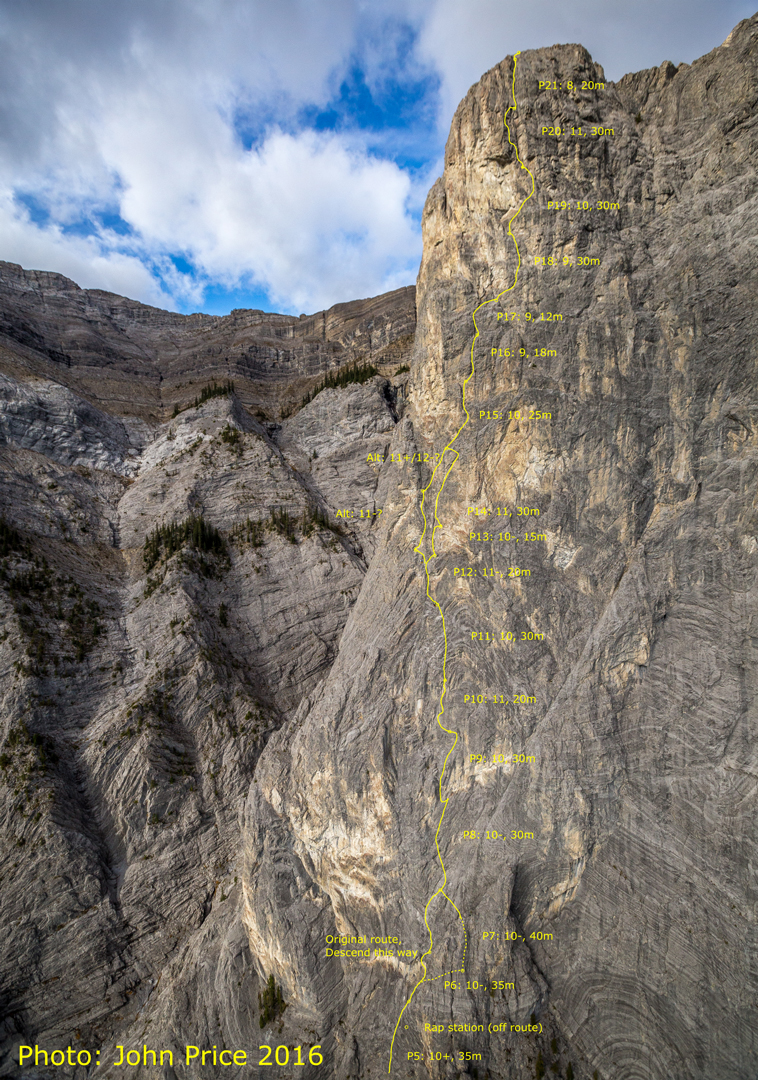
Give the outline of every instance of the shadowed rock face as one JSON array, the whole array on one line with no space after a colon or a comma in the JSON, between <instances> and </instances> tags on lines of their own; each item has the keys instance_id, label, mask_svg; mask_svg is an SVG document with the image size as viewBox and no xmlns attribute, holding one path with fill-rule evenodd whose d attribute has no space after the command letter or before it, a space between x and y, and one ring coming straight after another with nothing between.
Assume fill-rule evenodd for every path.
<instances>
[{"instance_id":1,"label":"shadowed rock face","mask_svg":"<svg viewBox=\"0 0 758 1080\"><path fill-rule=\"evenodd\" d=\"M414 289L341 306L305 320L246 311L221 319L176 316L101 293L85 292L63 278L2 265L3 372L0 376L0 687L2 706L0 833L3 945L0 955L3 1075L30 1075L19 1063L19 1044L99 1050L101 1071L120 1058L116 1047L165 1041L179 1069L179 1043L256 1048L261 1039L258 987L275 968L258 969L241 918L241 827L255 764L271 733L301 708L334 662L343 628L376 545L382 511L375 495L381 463L403 407L407 373L323 391L301 410L296 407L327 370L364 360L393 375L409 348L415 322ZM171 548L154 530L199 518L218 531L219 541L199 546L187 535ZM191 406L205 385L232 377L237 391ZM256 420L244 403L265 402L269 418L294 409L284 425ZM203 332L227 355L197 362ZM274 361L239 374L254 350ZM189 374L168 404L163 386ZM172 401L186 407L162 422ZM54 1075L40 1064L33 1075Z\"/></svg>"},{"instance_id":2,"label":"shadowed rock face","mask_svg":"<svg viewBox=\"0 0 758 1080\"><path fill-rule=\"evenodd\" d=\"M4 1075L52 1077L53 1069L18 1070L17 1045L100 1047L99 1075L117 1076L118 1047L174 1050L174 1067L134 1066L134 1077L266 1077L257 1046L321 1044L324 1063L294 1070L304 1077L368 1078L386 1073L394 1029L392 1076L527 1078L539 1074L622 1080L736 1080L752 1074L756 1054L755 883L758 464L756 386L756 18L740 24L724 45L690 67L666 65L611 84L581 46L559 46L518 55L510 146L502 117L512 103L513 57L486 74L456 110L441 177L427 198L412 373L394 377L413 328L407 291L300 320L254 312L182 317L79 289L59 277L4 267L5 376L0 392L6 559L0 595L7 635L0 643L3 712ZM259 424L250 408L281 418L339 354L381 366L371 381L325 392L278 424ZM153 528L193 514L219 528L223 547L185 543L143 555ZM183 1066L186 1044L250 1050L245 1067ZM243 391L167 417L209 380L232 377ZM282 987L287 1011L262 1027L257 997L270 973ZM254 368L243 357L270 348L277 329L288 343L287 366Z\"/></svg>"}]
</instances>

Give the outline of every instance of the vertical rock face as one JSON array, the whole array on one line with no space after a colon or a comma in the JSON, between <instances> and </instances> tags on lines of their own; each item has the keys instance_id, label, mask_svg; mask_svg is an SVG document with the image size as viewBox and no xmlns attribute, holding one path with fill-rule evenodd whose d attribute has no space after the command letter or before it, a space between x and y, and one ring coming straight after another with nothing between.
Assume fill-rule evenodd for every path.
<instances>
[{"instance_id":1,"label":"vertical rock face","mask_svg":"<svg viewBox=\"0 0 758 1080\"><path fill-rule=\"evenodd\" d=\"M558 46L508 57L470 90L454 117L442 175L427 198L411 376L402 373L414 326L412 290L341 306L305 319L237 311L223 320L163 313L44 274L2 266L0 689L2 696L2 1074L27 1078L59 1076L54 1067L18 1066L18 1045L101 1049L92 1076L123 1076L117 1048L173 1051L173 1063L130 1065L133 1078L269 1076L264 1047L303 1046L302 1078L434 1077L735 1080L755 1073L758 994L755 881L758 480L756 321L756 18L691 67L667 65L611 83L581 46ZM328 369L370 359L382 373L296 405ZM185 1063L184 1045L247 1050L246 1064ZM238 391L191 404L209 379L231 379ZM286 1001L263 991L270 975Z\"/></svg>"},{"instance_id":2,"label":"vertical rock face","mask_svg":"<svg viewBox=\"0 0 758 1080\"><path fill-rule=\"evenodd\" d=\"M380 475L383 535L326 680L265 748L248 801L245 826L244 919L252 949L274 966L297 1010L320 1030L335 1077L367 1076L388 1069L400 1076L528 1077L553 1063L582 1077L667 1078L742 1077L756 1061L755 855L756 618L758 614L756 335L756 18L741 23L723 46L691 66L666 65L611 84L581 46L563 46L520 54L495 67L469 92L454 117L443 173L427 199L410 401Z\"/></svg>"}]
</instances>

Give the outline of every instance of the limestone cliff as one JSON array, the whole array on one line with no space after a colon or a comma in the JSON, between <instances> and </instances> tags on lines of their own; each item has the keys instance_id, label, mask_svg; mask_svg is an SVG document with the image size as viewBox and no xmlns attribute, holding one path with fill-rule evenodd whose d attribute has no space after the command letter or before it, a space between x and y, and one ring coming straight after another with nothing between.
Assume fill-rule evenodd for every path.
<instances>
[{"instance_id":1,"label":"limestone cliff","mask_svg":"<svg viewBox=\"0 0 758 1080\"><path fill-rule=\"evenodd\" d=\"M303 320L243 312L223 323L170 315L11 268L4 303L2 600L6 625L0 651L3 704L3 1075L49 1077L55 1069L17 1067L19 1043L100 1049L95 1076L120 1077L117 1047L173 1049L174 1066L134 1065L132 1077L268 1077L258 1046L319 1046L323 1061L275 1068L276 1075L349 1079L387 1075L417 1077L735 1080L755 1073L758 994L755 879L758 476L756 321L756 18L740 23L725 44L691 66L666 65L610 83L583 47L563 45L508 57L473 87L455 113L442 175L427 198L411 375L397 374L413 328L405 293ZM294 406L338 357L379 359L380 374ZM256 369L244 359L263 324L293 343L287 370ZM185 1044L248 1050L245 1066L183 1065ZM191 403L208 379L233 379L242 392ZM266 1011L262 984L272 975L287 1006ZM374 353L354 344L374 325Z\"/></svg>"},{"instance_id":2,"label":"limestone cliff","mask_svg":"<svg viewBox=\"0 0 758 1080\"><path fill-rule=\"evenodd\" d=\"M119 1059L114 1046L169 1040L187 1024L187 1043L226 1041L255 1049L261 1037L258 976L241 921L241 834L245 801L259 754L271 735L316 687L334 661L341 633L373 552L382 508L376 501L377 474L402 407L407 375L401 371L415 322L414 289L338 307L311 319L266 316L290 336L277 350L284 372L252 377L235 351L237 327L259 327L261 313L237 313L225 319L172 315L4 264L4 372L0 377L0 557L2 752L0 756L3 940L1 959L4 1075L20 1075L18 1047L31 1041L45 1048L100 1049L100 1065ZM324 375L364 361L391 373L320 392L304 408L297 407ZM198 370L198 324L227 352ZM159 388L180 373L192 375L167 403ZM302 326L319 323L325 338L297 345ZM164 352L168 331L178 339L168 360ZM361 356L350 340L373 341ZM229 967L219 991L217 964ZM277 425L280 411L294 414Z\"/></svg>"},{"instance_id":3,"label":"limestone cliff","mask_svg":"<svg viewBox=\"0 0 758 1080\"><path fill-rule=\"evenodd\" d=\"M255 949L266 952L301 1010L333 1035L334 1075L352 1077L386 1070L392 1030L407 1000L392 1052L395 1075L529 1077L551 1064L585 1078L741 1078L756 1062L755 855L757 370L755 349L757 18L740 25L724 45L690 67L666 65L610 84L583 48L565 45L518 56L510 146L502 119L512 103L513 57L473 86L454 117L442 176L427 199L410 401L380 478L383 538L342 636L338 658L314 699L269 744L258 765L246 816L245 921ZM326 960L327 935L400 938L388 956ZM430 483L425 512L438 521L428 591L444 615L447 644L444 719L436 723L443 678L443 620L425 590L420 495ZM466 401L471 417L433 477L434 463L465 421L461 393L471 368L474 310L513 285L520 253L517 286L480 311Z\"/></svg>"}]
</instances>

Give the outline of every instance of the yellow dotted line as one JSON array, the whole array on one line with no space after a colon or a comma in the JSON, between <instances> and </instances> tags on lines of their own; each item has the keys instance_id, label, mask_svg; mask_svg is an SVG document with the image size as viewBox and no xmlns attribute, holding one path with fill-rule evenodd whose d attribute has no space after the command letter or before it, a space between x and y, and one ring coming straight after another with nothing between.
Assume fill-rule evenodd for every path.
<instances>
[{"instance_id":1,"label":"yellow dotted line","mask_svg":"<svg viewBox=\"0 0 758 1080\"><path fill-rule=\"evenodd\" d=\"M442 687L436 721L441 730L455 737L445 758L439 782L439 794L442 810L435 836L435 845L443 874L443 884L432 894L424 910L424 921L429 937L430 947L419 959L425 972L411 992L399 1016L393 1032L390 1049L388 1073L391 1072L394 1043L403 1015L421 984L443 978L443 974L428 979L426 960L433 948L433 935L428 922L429 906L441 894L456 911L463 927L464 937L463 962L464 966L468 940L464 920L457 907L444 891L447 883L446 867L439 847L439 837L449 798L443 798L442 785L449 757L457 745L459 733L445 727L441 722L444 711L444 700L447 690L446 666L448 653L448 643L444 614L440 605L430 592L429 562L436 557L435 534L441 523L438 517L438 504L449 475L459 456L453 445L469 422L470 415L466 407L466 386L475 373L474 348L480 333L475 314L484 307L495 302L516 287L521 261L519 248L511 227L526 203L535 193L534 176L520 159L517 145L512 141L508 118L509 113L516 110L515 82L517 57L521 53L515 53L512 84L512 103L504 113L504 123L509 143L522 170L527 171L532 181L532 188L508 223L508 235L514 243L517 256L517 264L512 285L498 293L495 297L477 306L472 315L475 330L470 353L471 371L462 384L462 406L466 418L440 455L429 482L422 492L420 507L424 523L423 532L414 552L423 558L426 581L426 596L436 607L442 620L444 643L442 674ZM433 484L439 467L447 451L452 451L454 458L445 473L434 504L434 521L431 537L431 555L427 557L421 549L428 529L425 505L426 493ZM465 973L465 967L444 974Z\"/></svg>"}]
</instances>

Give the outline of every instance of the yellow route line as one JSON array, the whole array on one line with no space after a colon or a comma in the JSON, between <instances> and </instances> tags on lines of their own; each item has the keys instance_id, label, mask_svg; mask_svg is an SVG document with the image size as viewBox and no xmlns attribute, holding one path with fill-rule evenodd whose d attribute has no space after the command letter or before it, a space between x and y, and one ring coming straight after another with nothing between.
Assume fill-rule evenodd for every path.
<instances>
[{"instance_id":1,"label":"yellow route line","mask_svg":"<svg viewBox=\"0 0 758 1080\"><path fill-rule=\"evenodd\" d=\"M519 247L511 228L526 203L535 193L534 176L520 158L517 145L513 142L507 118L510 112L517 109L515 86L518 51L514 56L512 87L512 103L504 113L504 123L509 143L521 168L529 173L533 186L508 223L508 234L515 246L517 262L512 285L477 306L472 315L475 331L471 346L469 375L462 382L462 406L466 418L439 456L428 484L422 491L420 507L424 523L423 531L414 552L423 558L426 581L426 596L436 607L442 620L444 643L442 674L442 687L436 721L441 730L455 738L445 758L439 782L439 794L442 810L435 836L435 846L443 874L443 882L430 898L424 910L424 921L429 937L429 948L419 959L425 973L411 992L397 1020L391 1041L388 1072L391 1072L394 1043L403 1015L421 985L454 973L465 973L465 960L468 940L464 920L458 908L446 893L447 877L446 869L439 845L439 836L450 796L443 798L442 785L448 761L459 740L459 733L444 726L441 721L444 711L444 700L447 690L446 668L448 653L448 643L444 613L441 606L430 592L429 562L436 557L435 534L441 523L438 516L439 501L451 471L460 455L452 448L470 420L470 415L466 407L466 386L475 373L474 350L480 332L475 315L485 306L495 303L504 295L516 287L521 261ZM429 905L441 894L457 913L464 932L464 947L461 968L428 979L426 959L433 949L433 934L428 922ZM425 505L426 494L433 484L438 470L448 450L455 455L445 473L434 503L434 522L431 535L431 555L427 557L422 550L428 527Z\"/></svg>"}]
</instances>

